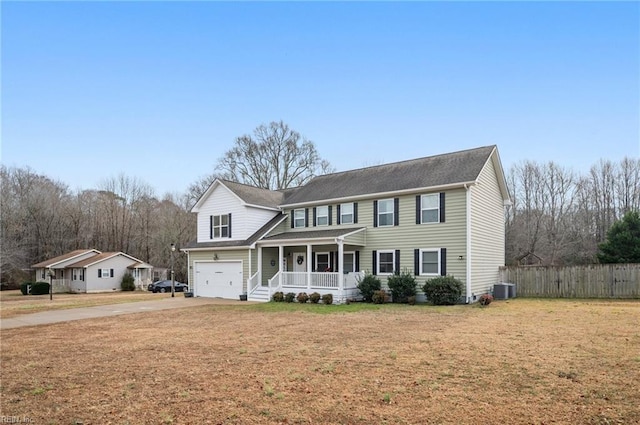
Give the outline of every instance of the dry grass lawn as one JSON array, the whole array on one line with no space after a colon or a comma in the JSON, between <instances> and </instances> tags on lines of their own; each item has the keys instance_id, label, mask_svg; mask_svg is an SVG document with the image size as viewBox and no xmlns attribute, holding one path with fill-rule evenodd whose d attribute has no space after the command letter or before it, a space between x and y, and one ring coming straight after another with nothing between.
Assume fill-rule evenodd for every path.
<instances>
[{"instance_id":1,"label":"dry grass lawn","mask_svg":"<svg viewBox=\"0 0 640 425\"><path fill-rule=\"evenodd\" d=\"M163 297L170 297L170 294L155 294L145 291L100 293L88 294L53 294L53 298L51 301L49 295L33 295L25 296L18 290L0 291L0 319L9 318L24 314L36 313L43 311L65 309L132 302L159 299ZM176 295L183 296L182 292Z\"/></svg>"},{"instance_id":2,"label":"dry grass lawn","mask_svg":"<svg viewBox=\"0 0 640 425\"><path fill-rule=\"evenodd\" d=\"M145 313L2 331L1 352L1 416L28 418L35 424L379 424L640 424L640 301L585 301L516 299L509 301L498 301L483 309L478 306L436 307L387 305L383 306L263 305L211 306Z\"/></svg>"}]
</instances>

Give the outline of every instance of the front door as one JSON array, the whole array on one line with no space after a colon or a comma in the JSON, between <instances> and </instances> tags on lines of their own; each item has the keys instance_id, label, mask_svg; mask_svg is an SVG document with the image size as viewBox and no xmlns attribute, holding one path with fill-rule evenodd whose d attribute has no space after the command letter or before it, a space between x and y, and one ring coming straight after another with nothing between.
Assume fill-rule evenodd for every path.
<instances>
[{"instance_id":1,"label":"front door","mask_svg":"<svg viewBox=\"0 0 640 425\"><path fill-rule=\"evenodd\" d=\"M306 272L307 270L306 257L306 253L302 252L298 253L293 253L293 271L296 272Z\"/></svg>"}]
</instances>

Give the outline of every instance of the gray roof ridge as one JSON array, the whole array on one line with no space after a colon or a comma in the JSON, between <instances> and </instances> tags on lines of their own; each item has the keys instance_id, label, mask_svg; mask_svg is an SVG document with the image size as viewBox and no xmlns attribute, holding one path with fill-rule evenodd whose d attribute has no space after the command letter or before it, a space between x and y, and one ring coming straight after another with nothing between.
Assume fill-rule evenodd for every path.
<instances>
[{"instance_id":1,"label":"gray roof ridge","mask_svg":"<svg viewBox=\"0 0 640 425\"><path fill-rule=\"evenodd\" d=\"M312 180L319 178L328 176L332 176L341 174L354 172L358 172L366 170L388 166L392 166L399 165L405 163L421 161L428 159L453 155L467 152L489 148L493 148L498 146L494 144L492 145L488 145L477 147L439 154L431 155L415 158L408 159L386 163L356 168L324 174L316 176ZM306 185L302 185L295 188L303 187Z\"/></svg>"}]
</instances>

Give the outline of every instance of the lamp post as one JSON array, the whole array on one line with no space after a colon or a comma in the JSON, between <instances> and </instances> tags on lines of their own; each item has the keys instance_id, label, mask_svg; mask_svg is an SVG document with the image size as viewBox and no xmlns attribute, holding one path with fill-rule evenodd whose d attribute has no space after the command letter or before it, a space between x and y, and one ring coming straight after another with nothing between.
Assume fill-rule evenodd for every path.
<instances>
[{"instance_id":1,"label":"lamp post","mask_svg":"<svg viewBox=\"0 0 640 425\"><path fill-rule=\"evenodd\" d=\"M174 268L174 260L175 244L171 242L171 281L172 279L171 288L171 297L175 297L175 289Z\"/></svg>"},{"instance_id":2,"label":"lamp post","mask_svg":"<svg viewBox=\"0 0 640 425\"><path fill-rule=\"evenodd\" d=\"M49 289L50 300L52 300L53 290L53 283L54 271L51 269L49 269L48 274L49 274L50 284L50 291Z\"/></svg>"}]
</instances>

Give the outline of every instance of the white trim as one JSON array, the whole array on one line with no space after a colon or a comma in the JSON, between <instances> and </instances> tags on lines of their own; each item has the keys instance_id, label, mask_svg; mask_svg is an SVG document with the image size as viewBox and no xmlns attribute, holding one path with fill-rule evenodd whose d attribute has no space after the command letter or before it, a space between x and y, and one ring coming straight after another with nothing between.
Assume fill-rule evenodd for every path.
<instances>
[{"instance_id":1,"label":"white trim","mask_svg":"<svg viewBox=\"0 0 640 425\"><path fill-rule=\"evenodd\" d=\"M318 265L318 255L326 255L327 257L327 269L331 268L330 267L331 261L330 256L330 252L315 252L315 261L316 270L320 271L318 272L323 272L327 270L319 270ZM312 272L314 271L313 269Z\"/></svg>"},{"instance_id":2,"label":"white trim","mask_svg":"<svg viewBox=\"0 0 640 425\"><path fill-rule=\"evenodd\" d=\"M444 185L416 188L375 193L370 193L359 195L310 201L293 204L284 204L280 205L280 209L291 209L303 207L308 207L329 204L354 202L362 200L385 198L389 196L395 197L408 194L417 194L426 192L445 191L456 188L463 188L466 186L477 184L477 181L462 182Z\"/></svg>"},{"instance_id":3,"label":"white trim","mask_svg":"<svg viewBox=\"0 0 640 425\"><path fill-rule=\"evenodd\" d=\"M307 214L305 208L298 208L293 210L292 214L293 226L294 229L299 229L308 227L307 224ZM302 226L298 226L297 221L301 219L297 218L296 217L296 213L301 211L303 216L302 219L304 223Z\"/></svg>"},{"instance_id":4,"label":"white trim","mask_svg":"<svg viewBox=\"0 0 640 425\"><path fill-rule=\"evenodd\" d=\"M348 237L367 229L365 228L358 228L353 231L337 236L326 236L313 238L301 238L281 239L270 241L259 240L255 243L265 247L276 247L282 244L285 245L289 244L294 245L299 245L301 246L306 244L310 241L312 241L314 245L320 245L324 243L332 244L337 243L337 239ZM285 232L292 235L296 232ZM366 246L355 243L358 246Z\"/></svg>"},{"instance_id":5,"label":"white trim","mask_svg":"<svg viewBox=\"0 0 640 425\"><path fill-rule=\"evenodd\" d=\"M191 212L199 213L202 202L203 204L212 191L218 186L222 186L239 201L241 205L260 209L264 209L274 211L279 211L279 208L269 207L260 205L250 204L245 201L241 198L233 191L220 180L221 179L216 178L205 191L196 202L191 209Z\"/></svg>"},{"instance_id":6,"label":"white trim","mask_svg":"<svg viewBox=\"0 0 640 425\"><path fill-rule=\"evenodd\" d=\"M386 198L377 200L377 218L376 216L377 227L393 227L396 220L395 213L395 202L394 198ZM391 220L391 224L380 224L380 217L381 214L380 210L380 206L381 202L391 202L391 212L387 212L381 213L387 215L391 214L392 219Z\"/></svg>"},{"instance_id":7,"label":"white trim","mask_svg":"<svg viewBox=\"0 0 640 425\"><path fill-rule=\"evenodd\" d=\"M338 204L340 207L340 213L339 217L340 221L340 225L345 225L356 224L354 218L355 220L355 210L354 206L355 202L345 202ZM343 212L343 207L346 205L351 205L351 213L348 215L351 215L351 222L347 223L345 223L342 217L344 213ZM338 220L338 215L337 218Z\"/></svg>"},{"instance_id":8,"label":"white trim","mask_svg":"<svg viewBox=\"0 0 640 425\"><path fill-rule=\"evenodd\" d=\"M442 257L441 248L419 248L419 276L440 276L442 271ZM437 253L437 267L438 269L436 273L425 273L423 270L423 252L433 252Z\"/></svg>"},{"instance_id":9,"label":"white trim","mask_svg":"<svg viewBox=\"0 0 640 425\"><path fill-rule=\"evenodd\" d=\"M316 211L316 215L315 219L316 225L315 227L325 227L329 226L329 206L327 205L323 205L315 207ZM326 215L319 215L319 211L317 211L321 208L326 208ZM320 224L319 222L319 218L322 217L326 218L326 223L324 224Z\"/></svg>"},{"instance_id":10,"label":"white trim","mask_svg":"<svg viewBox=\"0 0 640 425\"><path fill-rule=\"evenodd\" d=\"M353 269L352 272L355 272L355 267L356 263L355 258L355 251L343 251L342 260L342 272L344 275L344 256L348 255L352 255L353 257L353 263L352 263L354 271Z\"/></svg>"},{"instance_id":11,"label":"white trim","mask_svg":"<svg viewBox=\"0 0 640 425\"><path fill-rule=\"evenodd\" d=\"M420 224L433 224L440 223L440 215L441 217L440 208L440 193L434 193L424 194L420 195ZM423 221L423 211L427 210L430 211L435 209L437 213L436 221L427 222ZM437 201L436 204L438 205L434 208L425 208L423 205L423 198L426 196L435 197Z\"/></svg>"},{"instance_id":12,"label":"white trim","mask_svg":"<svg viewBox=\"0 0 640 425\"><path fill-rule=\"evenodd\" d=\"M471 257L472 259L471 245L471 186L467 187L465 184L466 194L466 261L466 284L465 295L466 303L470 303L471 297Z\"/></svg>"},{"instance_id":13,"label":"white trim","mask_svg":"<svg viewBox=\"0 0 640 425\"><path fill-rule=\"evenodd\" d=\"M386 254L391 253L392 255L392 268L395 272L395 264L396 260L395 255L395 250L377 250L376 253L376 275L385 276L389 276L393 275L393 271L389 273L387 272L383 272L385 273L380 272L380 254L384 253Z\"/></svg>"}]
</instances>

